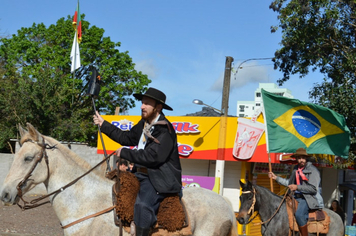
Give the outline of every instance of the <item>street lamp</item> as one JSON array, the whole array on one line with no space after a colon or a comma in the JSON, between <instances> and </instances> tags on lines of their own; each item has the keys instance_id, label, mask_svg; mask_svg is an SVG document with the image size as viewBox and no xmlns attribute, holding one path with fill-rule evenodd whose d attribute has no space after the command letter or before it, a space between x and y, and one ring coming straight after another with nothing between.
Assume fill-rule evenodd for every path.
<instances>
[{"instance_id":1,"label":"street lamp","mask_svg":"<svg viewBox=\"0 0 356 236\"><path fill-rule=\"evenodd\" d=\"M238 72L238 70L242 68L241 66L248 61L257 60L267 60L275 58L273 57L269 58L253 58L247 59L241 62L236 68L236 71L235 69L233 70L234 76L235 81L236 79L236 75Z\"/></svg>"},{"instance_id":2,"label":"street lamp","mask_svg":"<svg viewBox=\"0 0 356 236\"><path fill-rule=\"evenodd\" d=\"M214 110L218 112L222 115L225 114L220 110L204 103L202 103L204 102L198 99L194 99L192 102L195 104L199 105L203 105L213 109Z\"/></svg>"}]
</instances>

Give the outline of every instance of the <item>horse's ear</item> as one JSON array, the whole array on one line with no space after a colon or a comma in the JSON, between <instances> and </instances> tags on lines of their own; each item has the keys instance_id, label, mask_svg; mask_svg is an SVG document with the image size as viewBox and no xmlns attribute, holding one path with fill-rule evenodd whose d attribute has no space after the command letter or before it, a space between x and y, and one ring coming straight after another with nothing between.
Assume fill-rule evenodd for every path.
<instances>
[{"instance_id":1,"label":"horse's ear","mask_svg":"<svg viewBox=\"0 0 356 236\"><path fill-rule=\"evenodd\" d=\"M18 125L18 129L21 137L23 137L27 132L27 130L26 130L22 127L20 123Z\"/></svg>"},{"instance_id":2,"label":"horse's ear","mask_svg":"<svg viewBox=\"0 0 356 236\"><path fill-rule=\"evenodd\" d=\"M27 123L27 127L30 135L33 139L34 140L38 142L42 142L42 138L40 133L29 123Z\"/></svg>"},{"instance_id":3,"label":"horse's ear","mask_svg":"<svg viewBox=\"0 0 356 236\"><path fill-rule=\"evenodd\" d=\"M240 180L239 183L240 181L240 187L243 189L248 185L244 183Z\"/></svg>"},{"instance_id":4,"label":"horse's ear","mask_svg":"<svg viewBox=\"0 0 356 236\"><path fill-rule=\"evenodd\" d=\"M246 180L246 183L243 183L240 179L240 185L242 189L252 189L253 188L253 184L248 180Z\"/></svg>"}]
</instances>

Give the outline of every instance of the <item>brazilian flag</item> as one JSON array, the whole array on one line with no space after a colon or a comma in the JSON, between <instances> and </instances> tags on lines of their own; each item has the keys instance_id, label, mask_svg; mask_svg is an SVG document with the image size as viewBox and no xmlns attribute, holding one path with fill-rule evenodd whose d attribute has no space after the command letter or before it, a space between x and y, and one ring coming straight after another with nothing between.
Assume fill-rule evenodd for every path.
<instances>
[{"instance_id":1,"label":"brazilian flag","mask_svg":"<svg viewBox=\"0 0 356 236\"><path fill-rule=\"evenodd\" d=\"M306 149L308 154L327 154L339 156L344 158L348 157L350 142L350 131L347 126L343 116L330 109L310 103L300 101L300 100L283 97L266 91L262 89L262 97L264 109L264 116L267 128L266 132L267 146L268 153L294 153L297 149L302 147Z\"/></svg>"}]
</instances>

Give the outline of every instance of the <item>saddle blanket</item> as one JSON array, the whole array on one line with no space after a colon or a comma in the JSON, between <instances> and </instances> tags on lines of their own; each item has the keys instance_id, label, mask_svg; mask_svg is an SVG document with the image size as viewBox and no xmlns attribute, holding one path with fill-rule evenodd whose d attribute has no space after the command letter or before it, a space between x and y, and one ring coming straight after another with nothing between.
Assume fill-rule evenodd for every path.
<instances>
[{"instance_id":1,"label":"saddle blanket","mask_svg":"<svg viewBox=\"0 0 356 236\"><path fill-rule=\"evenodd\" d=\"M308 232L311 233L323 234L327 234L329 230L330 220L330 218L326 212L322 210L311 210L313 211L309 211L308 226ZM295 231L299 231L299 229L294 216L294 212L295 212L298 206L298 202L290 197L287 197L286 202L287 206L287 210L289 221L290 230ZM293 208L294 205L294 210Z\"/></svg>"}]
</instances>

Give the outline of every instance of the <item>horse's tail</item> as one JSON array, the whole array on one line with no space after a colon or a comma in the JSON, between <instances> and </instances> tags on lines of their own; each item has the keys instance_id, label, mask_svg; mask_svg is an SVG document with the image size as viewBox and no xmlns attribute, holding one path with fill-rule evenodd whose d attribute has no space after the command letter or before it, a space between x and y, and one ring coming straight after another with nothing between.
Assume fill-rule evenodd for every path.
<instances>
[{"instance_id":1,"label":"horse's tail","mask_svg":"<svg viewBox=\"0 0 356 236\"><path fill-rule=\"evenodd\" d=\"M231 209L233 217L231 220L232 220L232 225L227 236L238 236L237 231L237 221L235 216L235 212L233 211L233 207L231 202L228 198L224 197L223 197L224 199L229 205Z\"/></svg>"}]
</instances>

